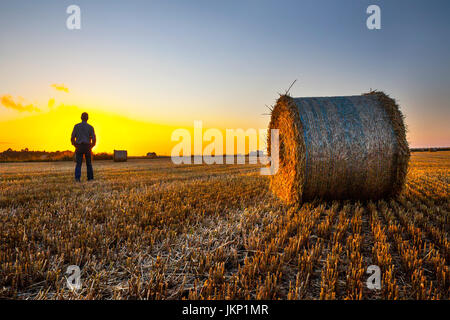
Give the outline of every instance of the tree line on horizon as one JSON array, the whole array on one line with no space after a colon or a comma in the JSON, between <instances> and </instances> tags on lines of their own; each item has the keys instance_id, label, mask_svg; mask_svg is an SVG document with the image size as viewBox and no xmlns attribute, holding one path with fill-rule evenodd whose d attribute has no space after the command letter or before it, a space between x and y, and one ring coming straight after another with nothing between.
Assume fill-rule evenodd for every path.
<instances>
[{"instance_id":1,"label":"tree line on horizon","mask_svg":"<svg viewBox=\"0 0 450 320\"><path fill-rule=\"evenodd\" d=\"M10 148L0 153L0 162L40 161L74 161L74 152L70 150L49 152L44 150L45 151L33 151L26 148L19 151L13 150ZM93 153L93 160L113 160L113 154L103 153Z\"/></svg>"},{"instance_id":2,"label":"tree line on horizon","mask_svg":"<svg viewBox=\"0 0 450 320\"><path fill-rule=\"evenodd\" d=\"M69 150L61 151L55 151L51 152L47 151L34 151L27 148L18 151L8 148L8 149L0 153L0 162L40 161L74 161L74 152ZM450 147L428 147L426 148L410 148L411 152L429 152L446 151L450 151ZM101 153L93 153L93 160L113 160L113 154L103 152ZM155 153L152 157L156 157Z\"/></svg>"}]
</instances>

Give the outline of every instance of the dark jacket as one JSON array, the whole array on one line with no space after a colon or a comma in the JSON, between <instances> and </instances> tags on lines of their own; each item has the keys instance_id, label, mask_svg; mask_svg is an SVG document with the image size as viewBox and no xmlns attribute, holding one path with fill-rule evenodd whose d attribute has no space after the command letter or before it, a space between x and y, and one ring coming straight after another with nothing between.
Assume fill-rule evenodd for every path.
<instances>
[{"instance_id":1,"label":"dark jacket","mask_svg":"<svg viewBox=\"0 0 450 320\"><path fill-rule=\"evenodd\" d=\"M83 120L82 122L75 125L71 136L71 143L75 146L83 144L88 144L92 147L94 147L96 143L96 137L95 132L93 127Z\"/></svg>"}]
</instances>

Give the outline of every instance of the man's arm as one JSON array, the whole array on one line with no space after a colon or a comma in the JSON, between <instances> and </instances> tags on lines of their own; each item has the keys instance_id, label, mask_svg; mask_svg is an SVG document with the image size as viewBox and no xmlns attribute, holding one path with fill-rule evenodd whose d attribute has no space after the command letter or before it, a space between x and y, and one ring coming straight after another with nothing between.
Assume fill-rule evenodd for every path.
<instances>
[{"instance_id":1,"label":"man's arm","mask_svg":"<svg viewBox=\"0 0 450 320\"><path fill-rule=\"evenodd\" d=\"M74 126L71 136L71 141L72 145L74 145L75 147L76 139L76 126Z\"/></svg>"},{"instance_id":2,"label":"man's arm","mask_svg":"<svg viewBox=\"0 0 450 320\"><path fill-rule=\"evenodd\" d=\"M91 145L93 148L96 144L96 138L95 131L93 127L90 128L92 128L91 137Z\"/></svg>"}]
</instances>

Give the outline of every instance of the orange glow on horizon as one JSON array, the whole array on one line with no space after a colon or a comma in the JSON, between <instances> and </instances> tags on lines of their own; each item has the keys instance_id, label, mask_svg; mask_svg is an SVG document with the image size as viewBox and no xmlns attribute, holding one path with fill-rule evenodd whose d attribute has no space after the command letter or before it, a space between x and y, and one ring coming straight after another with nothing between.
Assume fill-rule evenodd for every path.
<instances>
[{"instance_id":1,"label":"orange glow on horizon","mask_svg":"<svg viewBox=\"0 0 450 320\"><path fill-rule=\"evenodd\" d=\"M80 116L83 110L75 106L62 105L52 109L48 112L17 119L6 121L0 123L0 138L2 149L11 148L15 150L20 150L26 148L30 150L61 151L74 149L69 140L74 125L81 121ZM94 126L97 137L97 144L92 151L98 153L103 152L112 153L114 149L127 149L130 155L144 155L148 152L155 152L159 154L170 154L170 148L165 141L170 141L170 134L175 128L165 125L158 125L134 120L118 115L96 110L87 110L90 118L89 123Z\"/></svg>"},{"instance_id":2,"label":"orange glow on horizon","mask_svg":"<svg viewBox=\"0 0 450 320\"><path fill-rule=\"evenodd\" d=\"M111 153L115 150L127 150L130 156L143 156L150 152L154 152L158 155L171 155L172 148L180 142L171 140L172 133L177 129L186 129L191 134L191 153L194 154L194 131L193 124L188 123L183 126L179 126L163 124L156 124L148 122L135 120L119 115L98 110L83 110L76 106L60 105L51 109L47 112L7 121L0 122L0 152L9 148L16 150L26 149L40 151L61 151L74 149L70 142L70 136L74 125L80 122L81 112L86 111L90 114L88 123L94 126L97 138L97 143L92 152L99 153L103 152ZM226 128L218 128L223 136L223 142L224 152L216 150L215 154L225 153L226 139ZM202 145L203 149L212 142L203 140ZM246 153L250 152L248 146L248 138L246 138ZM203 127L203 134L209 128ZM237 144L235 143L235 153Z\"/></svg>"}]
</instances>

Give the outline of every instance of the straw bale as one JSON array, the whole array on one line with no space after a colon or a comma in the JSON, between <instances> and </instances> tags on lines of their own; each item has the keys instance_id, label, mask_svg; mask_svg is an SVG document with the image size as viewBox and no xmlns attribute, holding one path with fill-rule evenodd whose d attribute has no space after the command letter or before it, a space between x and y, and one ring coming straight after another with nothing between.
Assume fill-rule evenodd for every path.
<instances>
[{"instance_id":1,"label":"straw bale","mask_svg":"<svg viewBox=\"0 0 450 320\"><path fill-rule=\"evenodd\" d=\"M410 153L406 137L406 131L402 115L395 101L382 92L374 91L358 96L293 98L287 95L281 95L272 111L269 129L280 129L280 161L278 173L271 177L271 189L279 197L289 203L307 201L317 198L328 199L375 199L395 197L401 192L405 181ZM268 149L270 153L270 134L268 134Z\"/></svg>"},{"instance_id":2,"label":"straw bale","mask_svg":"<svg viewBox=\"0 0 450 320\"><path fill-rule=\"evenodd\" d=\"M114 150L114 154L113 156L114 162L126 162L127 160L127 151L125 150Z\"/></svg>"}]
</instances>

